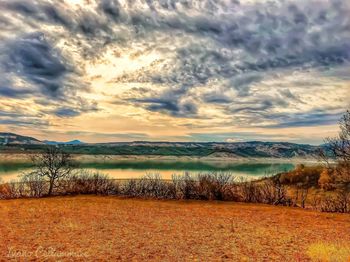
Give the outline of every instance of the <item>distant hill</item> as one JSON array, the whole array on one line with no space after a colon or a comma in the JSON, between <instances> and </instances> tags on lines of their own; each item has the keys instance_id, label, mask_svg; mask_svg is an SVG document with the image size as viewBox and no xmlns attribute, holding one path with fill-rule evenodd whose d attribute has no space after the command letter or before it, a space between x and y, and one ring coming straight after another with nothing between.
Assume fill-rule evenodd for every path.
<instances>
[{"instance_id":1,"label":"distant hill","mask_svg":"<svg viewBox=\"0 0 350 262\"><path fill-rule=\"evenodd\" d=\"M38 151L43 150L46 146L51 145L62 146L64 150L70 153L77 154L104 155L127 155L172 156L204 157L217 158L309 158L313 157L321 146L314 146L306 144L299 144L284 142L263 142L259 141L226 143L222 142L149 142L145 141L125 142L101 143L92 144L84 143L79 140L75 140L67 142L45 141L41 141L35 138L22 136L10 133L0 133L0 151L9 151L14 152L19 151Z\"/></svg>"},{"instance_id":2,"label":"distant hill","mask_svg":"<svg viewBox=\"0 0 350 262\"><path fill-rule=\"evenodd\" d=\"M10 133L0 132L0 144L5 145L23 145L21 144L30 145L74 145L85 144L79 140L74 140L66 142L62 142L52 141L45 140L41 141L35 138L27 136L17 135L19 134Z\"/></svg>"},{"instance_id":3,"label":"distant hill","mask_svg":"<svg viewBox=\"0 0 350 262\"><path fill-rule=\"evenodd\" d=\"M19 134L0 132L0 144L4 145L9 144L44 144L41 141L32 137L17 135Z\"/></svg>"},{"instance_id":4,"label":"distant hill","mask_svg":"<svg viewBox=\"0 0 350 262\"><path fill-rule=\"evenodd\" d=\"M52 141L45 140L42 142L48 145L76 145L85 144L79 140L74 140L66 142L62 142Z\"/></svg>"},{"instance_id":5,"label":"distant hill","mask_svg":"<svg viewBox=\"0 0 350 262\"><path fill-rule=\"evenodd\" d=\"M320 147L321 146L314 146L306 144L299 144L284 142L262 142L258 141L226 143L224 142L208 142L204 143L192 142L150 142L136 141L138 142L122 143L116 143L96 144L108 151L114 148L120 148L121 152L128 154L126 151L132 150L137 148L136 152L143 152L147 155L185 155L183 156L192 155L214 157L245 158L248 157L285 158L308 157L313 157Z\"/></svg>"}]
</instances>

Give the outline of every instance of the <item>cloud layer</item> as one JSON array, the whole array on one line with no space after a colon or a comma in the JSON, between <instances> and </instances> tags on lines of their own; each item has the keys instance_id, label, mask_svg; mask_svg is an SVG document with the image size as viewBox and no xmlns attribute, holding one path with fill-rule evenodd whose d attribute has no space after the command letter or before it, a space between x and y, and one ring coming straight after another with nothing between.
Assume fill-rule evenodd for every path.
<instances>
[{"instance_id":1,"label":"cloud layer","mask_svg":"<svg viewBox=\"0 0 350 262\"><path fill-rule=\"evenodd\" d=\"M89 124L81 130L73 124L72 119L87 119L91 115L109 120L112 126L115 118L124 118L126 113L130 122L142 119L142 123L150 128L149 135L162 137L151 128L157 128L160 117L169 128L176 127L185 136L201 128L214 133L222 133L222 129L259 129L261 134L270 130L334 125L349 104L350 81L348 77L350 66L350 4L347 0L328 1L324 0L310 1L293 0L269 1L190 0L126 1L118 0L82 1L5 0L0 3L0 24L2 28L0 38L0 101L7 101L0 109L0 125L5 127L26 126L32 122L49 129L71 125L76 132L95 132ZM23 106L32 105L31 112L17 111L14 106L17 102ZM130 126L125 130L137 133L136 127ZM122 130L109 130L114 134Z\"/></svg>"}]
</instances>

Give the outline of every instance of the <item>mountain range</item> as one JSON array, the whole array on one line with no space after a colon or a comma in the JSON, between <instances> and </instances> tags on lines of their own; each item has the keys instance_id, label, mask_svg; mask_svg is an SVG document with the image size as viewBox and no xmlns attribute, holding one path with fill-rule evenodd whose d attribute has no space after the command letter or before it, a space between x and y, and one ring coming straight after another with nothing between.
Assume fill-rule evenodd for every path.
<instances>
[{"instance_id":1,"label":"mountain range","mask_svg":"<svg viewBox=\"0 0 350 262\"><path fill-rule=\"evenodd\" d=\"M284 142L265 142L257 141L224 143L226 142L150 142L146 141L124 142L98 143L84 143L79 140L74 140L66 142L59 142L46 140L42 141L32 137L24 136L12 133L0 133L0 152L13 151L19 150L23 151L38 150L42 149L49 145L62 146L65 151L78 154L105 155L131 155L176 156L214 157L238 158L258 157L265 158L295 158L299 157L308 158L313 157L320 148L325 148L322 145L316 146L305 144L300 144Z\"/></svg>"}]
</instances>

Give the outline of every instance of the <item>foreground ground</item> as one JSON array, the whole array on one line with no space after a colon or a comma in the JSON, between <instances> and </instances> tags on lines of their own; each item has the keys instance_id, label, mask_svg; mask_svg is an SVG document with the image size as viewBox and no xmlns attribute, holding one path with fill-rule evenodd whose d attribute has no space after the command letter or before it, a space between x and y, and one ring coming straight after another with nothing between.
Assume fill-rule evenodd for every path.
<instances>
[{"instance_id":1,"label":"foreground ground","mask_svg":"<svg viewBox=\"0 0 350 262\"><path fill-rule=\"evenodd\" d=\"M0 261L12 260L25 261L35 260L70 261L116 261L120 260L127 261L157 260L162 261L219 261L223 260L246 261L350 261L350 215L320 213L291 208L260 205L217 202L162 201L127 199L112 197L79 196L38 199L28 199L0 201Z\"/></svg>"}]
</instances>

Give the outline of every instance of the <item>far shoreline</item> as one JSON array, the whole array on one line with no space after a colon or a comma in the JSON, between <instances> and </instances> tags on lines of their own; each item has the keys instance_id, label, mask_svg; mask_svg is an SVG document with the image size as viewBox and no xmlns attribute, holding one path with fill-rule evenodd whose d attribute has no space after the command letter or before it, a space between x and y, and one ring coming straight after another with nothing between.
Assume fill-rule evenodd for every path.
<instances>
[{"instance_id":1,"label":"far shoreline","mask_svg":"<svg viewBox=\"0 0 350 262\"><path fill-rule=\"evenodd\" d=\"M304 164L311 164L313 165L321 163L315 158L309 157L303 158L299 157L291 158L273 158L255 157L251 157L243 158L245 157L222 156L206 156L202 157L190 156L178 156L150 155L99 155L77 154L73 154L76 161L83 162L99 162L105 163L123 161L143 161L186 162L209 162L213 163L218 162L230 162L239 164L240 163L281 163ZM26 153L0 153L0 162L21 162L23 163L30 162L30 154Z\"/></svg>"}]
</instances>

